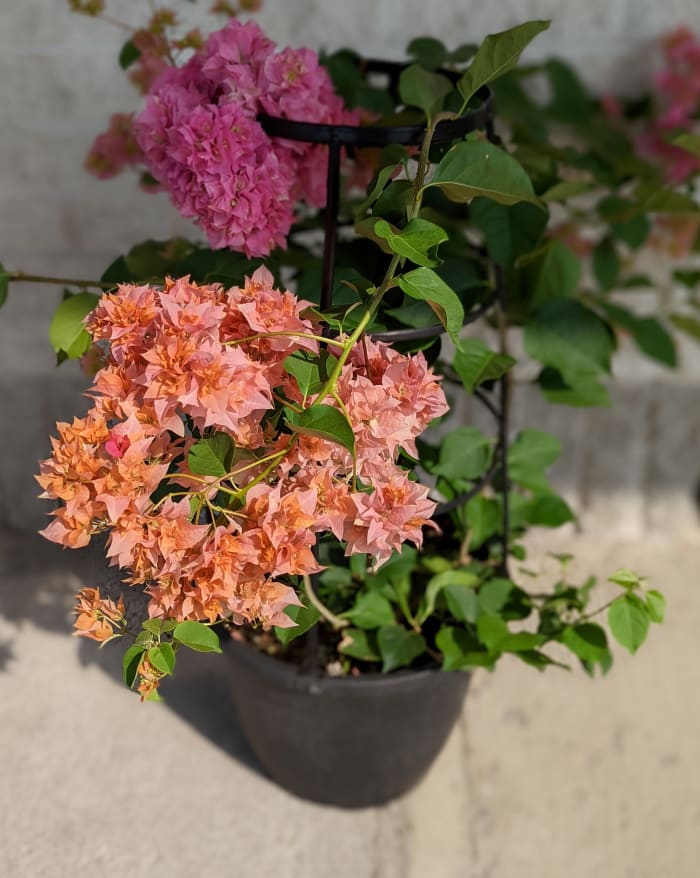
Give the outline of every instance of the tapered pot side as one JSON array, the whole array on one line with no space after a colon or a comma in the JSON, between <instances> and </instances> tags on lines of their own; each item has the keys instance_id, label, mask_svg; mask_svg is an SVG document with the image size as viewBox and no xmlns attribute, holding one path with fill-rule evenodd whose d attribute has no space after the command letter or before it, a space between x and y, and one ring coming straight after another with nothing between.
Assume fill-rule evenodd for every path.
<instances>
[{"instance_id":1,"label":"tapered pot side","mask_svg":"<svg viewBox=\"0 0 700 878\"><path fill-rule=\"evenodd\" d=\"M439 753L460 714L470 678L468 672L444 672L439 670L401 671L392 674L336 678L299 672L296 667L266 656L247 644L231 640L224 649L232 668L231 685L241 725L257 758L272 780L299 797L340 807L355 808L384 804L411 789L422 778Z\"/></svg>"}]
</instances>

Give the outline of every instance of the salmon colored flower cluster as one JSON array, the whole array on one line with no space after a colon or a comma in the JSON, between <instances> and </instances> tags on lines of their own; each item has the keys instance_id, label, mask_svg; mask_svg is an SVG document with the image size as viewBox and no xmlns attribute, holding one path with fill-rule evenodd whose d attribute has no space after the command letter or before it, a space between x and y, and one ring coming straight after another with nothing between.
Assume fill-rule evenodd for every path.
<instances>
[{"instance_id":1,"label":"salmon colored flower cluster","mask_svg":"<svg viewBox=\"0 0 700 878\"><path fill-rule=\"evenodd\" d=\"M109 531L107 554L112 563L126 570L130 584L146 587L150 617L213 622L221 618L284 626L293 624L284 609L299 602L292 578L319 571L315 550L320 535L331 534L348 554L365 553L381 563L408 540L419 546L435 507L426 489L396 463L401 452L416 456L415 440L433 420L448 411L444 393L422 354L403 355L381 342L325 339L306 302L274 286L272 275L262 267L242 287L200 286L185 278L167 281L164 288L124 285L104 297L85 323L95 342L105 350L105 365L98 371L90 394L95 404L84 418L59 425L51 457L42 463L39 481L47 498L61 501L43 535L67 547L85 546L96 533ZM303 415L316 405L353 429L354 442L340 439L329 429L305 429ZM300 380L300 368L317 372L316 384ZM89 620L96 597L80 617Z\"/></svg>"},{"instance_id":2,"label":"salmon colored flower cluster","mask_svg":"<svg viewBox=\"0 0 700 878\"><path fill-rule=\"evenodd\" d=\"M99 589L85 588L77 595L76 618L74 625L74 634L92 639L104 643L122 634L126 626L124 601L121 597L117 603L108 598L102 598Z\"/></svg>"}]
</instances>

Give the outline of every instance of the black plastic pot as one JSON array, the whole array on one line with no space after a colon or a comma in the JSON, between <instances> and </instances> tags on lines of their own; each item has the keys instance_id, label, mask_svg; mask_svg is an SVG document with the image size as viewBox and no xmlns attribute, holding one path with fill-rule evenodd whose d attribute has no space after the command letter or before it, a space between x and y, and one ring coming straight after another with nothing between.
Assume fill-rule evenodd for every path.
<instances>
[{"instance_id":1,"label":"black plastic pot","mask_svg":"<svg viewBox=\"0 0 700 878\"><path fill-rule=\"evenodd\" d=\"M244 732L263 767L275 782L301 798L348 808L381 805L409 790L421 779L442 748L459 715L470 678L467 672L431 670L397 672L387 675L339 678L298 673L295 667L269 657L246 644L230 640L225 649L233 666L232 682L234 698Z\"/></svg>"}]
</instances>

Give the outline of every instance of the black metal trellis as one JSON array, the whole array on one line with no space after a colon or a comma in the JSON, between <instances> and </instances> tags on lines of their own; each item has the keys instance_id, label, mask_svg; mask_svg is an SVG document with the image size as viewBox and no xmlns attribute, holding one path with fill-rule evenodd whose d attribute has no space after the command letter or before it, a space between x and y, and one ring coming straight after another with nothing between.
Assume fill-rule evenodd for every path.
<instances>
[{"instance_id":1,"label":"black metal trellis","mask_svg":"<svg viewBox=\"0 0 700 878\"><path fill-rule=\"evenodd\" d=\"M268 136L284 139L328 146L327 195L325 214L321 293L321 311L332 307L339 218L339 206L342 148L351 150L392 145L421 146L425 132L425 125L374 126L331 125L284 119L262 114L258 119ZM467 491L450 501L438 504L435 517L445 516L475 496L500 473L500 480L497 489L502 501L502 552L501 573L507 575L509 543L509 488L507 455L508 437L509 379L505 375L496 382L492 394L479 389L474 395L492 414L497 423L497 441L493 461L487 472ZM457 119L440 122L436 127L432 141L436 146L451 143L472 131L483 130L491 143L496 141L494 122L492 92L484 85L474 95L480 102L476 108ZM506 294L502 270L492 262L493 291L487 300L470 311L465 317L464 326L489 313L495 313L503 348L505 333ZM437 337L445 332L443 326L437 323L428 327L402 329L371 333L372 338L392 343L416 341ZM388 78L390 91L396 94L400 75L405 65L387 61L367 60L360 63L360 70L366 75L378 74ZM440 71L456 82L458 75L450 71Z\"/></svg>"}]
</instances>

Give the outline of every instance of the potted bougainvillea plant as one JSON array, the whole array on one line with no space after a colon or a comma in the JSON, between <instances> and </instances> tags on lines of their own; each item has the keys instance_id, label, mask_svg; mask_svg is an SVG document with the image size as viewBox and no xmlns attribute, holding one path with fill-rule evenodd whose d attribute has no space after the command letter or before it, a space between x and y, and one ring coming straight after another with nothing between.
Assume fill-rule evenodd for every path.
<instances>
[{"instance_id":1,"label":"potted bougainvillea plant","mask_svg":"<svg viewBox=\"0 0 700 878\"><path fill-rule=\"evenodd\" d=\"M118 61L145 96L138 112L114 116L87 156L87 169L102 177L135 169L145 190L165 191L179 212L199 227L190 239L139 242L93 282L70 282L49 332L60 359L79 358L94 377L87 416L61 425L38 481L54 505L44 536L69 548L99 542L120 587L92 583L79 594L75 632L103 643L124 642L124 682L150 701L184 649L229 653L242 724L263 764L277 780L302 796L349 805L386 801L416 783L440 748L459 712L471 669L493 669L505 655L541 670L578 662L589 675L612 664L607 632L634 653L664 613L664 597L626 566L612 572L600 597L594 579L573 583L565 570L549 590L527 579L523 538L530 527L558 527L575 518L545 474L560 452L559 440L534 428L511 433L508 410L516 364L508 339L519 333L543 395L555 405L607 405L605 382L620 333L630 335L646 355L672 367L677 357L672 327L699 336L694 289L700 273L673 267L688 296L679 306L641 315L629 297L654 283L635 268L636 253L673 244L677 260L693 249L699 217L690 182L700 163L700 139L691 132L700 94L700 48L691 33L680 30L665 41L667 68L654 95L635 101L590 97L574 72L560 60L519 68L520 53L549 23L533 21L451 50L432 38L415 39L401 66L340 51L320 57L310 49L279 48L238 8L218 3L230 20L207 37L179 31L175 13L161 9L126 41ZM471 394L494 417L492 434L450 419L448 398ZM100 16L102 0L71 0L76 11ZM548 98L537 101L527 87L533 77L547 80ZM29 276L4 270L3 287Z\"/></svg>"}]
</instances>

